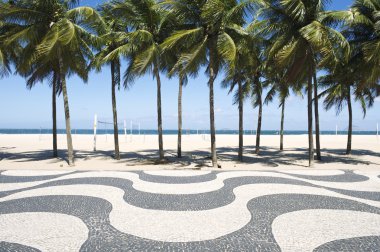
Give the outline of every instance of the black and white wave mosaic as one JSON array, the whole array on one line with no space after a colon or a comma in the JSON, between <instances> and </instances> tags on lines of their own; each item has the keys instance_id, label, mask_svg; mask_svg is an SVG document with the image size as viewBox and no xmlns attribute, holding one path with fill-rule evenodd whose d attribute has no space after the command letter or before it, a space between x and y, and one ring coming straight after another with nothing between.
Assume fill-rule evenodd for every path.
<instances>
[{"instance_id":1,"label":"black and white wave mosaic","mask_svg":"<svg viewBox=\"0 0 380 252\"><path fill-rule=\"evenodd\" d=\"M19 171L13 170L0 172L0 251L290 251L380 251L380 171L316 170L272 171L145 171L128 172L94 171Z\"/></svg>"}]
</instances>

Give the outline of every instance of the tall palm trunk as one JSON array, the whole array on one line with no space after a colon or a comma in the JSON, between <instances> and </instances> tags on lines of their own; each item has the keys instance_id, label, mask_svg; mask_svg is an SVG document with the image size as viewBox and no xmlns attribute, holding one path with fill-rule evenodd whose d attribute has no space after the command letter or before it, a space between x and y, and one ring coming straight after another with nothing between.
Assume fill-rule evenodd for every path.
<instances>
[{"instance_id":1,"label":"tall palm trunk","mask_svg":"<svg viewBox=\"0 0 380 252\"><path fill-rule=\"evenodd\" d=\"M281 121L280 138L280 151L283 151L283 144L284 128L284 120L285 104L285 98L282 102L281 108L282 106L281 113Z\"/></svg>"},{"instance_id":2,"label":"tall palm trunk","mask_svg":"<svg viewBox=\"0 0 380 252\"><path fill-rule=\"evenodd\" d=\"M74 154L72 141L71 130L70 116L69 105L67 90L66 82L62 57L59 54L59 68L62 91L64 103L65 118L66 128L67 143L68 155L68 163L70 166L74 166Z\"/></svg>"},{"instance_id":3,"label":"tall palm trunk","mask_svg":"<svg viewBox=\"0 0 380 252\"><path fill-rule=\"evenodd\" d=\"M258 154L259 154L260 150L260 139L261 135L262 117L262 99L261 95L262 95L260 92L259 101L259 106L258 121L256 135L256 146L255 153Z\"/></svg>"},{"instance_id":4,"label":"tall palm trunk","mask_svg":"<svg viewBox=\"0 0 380 252\"><path fill-rule=\"evenodd\" d=\"M180 73L179 78L179 82L178 101L178 135L177 150L177 154L178 158L181 158L182 156L181 146L182 134L182 95L183 81L183 77Z\"/></svg>"},{"instance_id":5,"label":"tall palm trunk","mask_svg":"<svg viewBox=\"0 0 380 252\"><path fill-rule=\"evenodd\" d=\"M317 80L316 71L314 68L314 97L315 121L315 125L316 143L316 156L317 160L321 160L320 141L320 135L319 120L318 97L318 85Z\"/></svg>"},{"instance_id":6,"label":"tall palm trunk","mask_svg":"<svg viewBox=\"0 0 380 252\"><path fill-rule=\"evenodd\" d=\"M313 89L312 84L313 74L311 70L308 77L308 85L307 89L308 95L308 130L309 154L309 166L312 167L314 162L314 155L313 136L313 112L312 105L313 107L312 101L312 97Z\"/></svg>"},{"instance_id":7,"label":"tall palm trunk","mask_svg":"<svg viewBox=\"0 0 380 252\"><path fill-rule=\"evenodd\" d=\"M120 81L120 65L118 60L115 60L111 62L111 68L112 88L112 102L113 116L114 136L114 146L115 150L114 157L116 160L120 160L119 144L118 131L117 106L116 108L116 93L115 95L116 90L115 90L118 85L119 87Z\"/></svg>"},{"instance_id":8,"label":"tall palm trunk","mask_svg":"<svg viewBox=\"0 0 380 252\"><path fill-rule=\"evenodd\" d=\"M238 84L239 100L239 147L238 156L238 160L242 162L243 160L243 95L242 84L239 80Z\"/></svg>"},{"instance_id":9,"label":"tall palm trunk","mask_svg":"<svg viewBox=\"0 0 380 252\"><path fill-rule=\"evenodd\" d=\"M52 91L52 116L53 126L52 130L53 138L53 157L58 157L57 142L57 129L56 110L56 98L57 94L56 89L58 82L57 74L54 70L53 76Z\"/></svg>"},{"instance_id":10,"label":"tall palm trunk","mask_svg":"<svg viewBox=\"0 0 380 252\"><path fill-rule=\"evenodd\" d=\"M209 88L209 92L210 114L210 123L211 145L211 152L212 164L214 168L218 167L217 161L216 146L215 125L214 104L214 83L216 76L215 62L216 58L216 41L211 41L211 45L209 48L209 83L208 81Z\"/></svg>"},{"instance_id":11,"label":"tall palm trunk","mask_svg":"<svg viewBox=\"0 0 380 252\"><path fill-rule=\"evenodd\" d=\"M162 118L161 99L161 82L159 72L157 65L158 64L154 64L154 73L157 83L157 106L158 126L158 130L159 150L159 157L160 161L163 161L164 160L163 141L162 122Z\"/></svg>"},{"instance_id":12,"label":"tall palm trunk","mask_svg":"<svg viewBox=\"0 0 380 252\"><path fill-rule=\"evenodd\" d=\"M347 155L351 154L352 138L352 132L353 126L352 121L353 119L351 98L351 93L350 86L348 86L347 95L348 110L349 114L349 120L348 135L347 148L346 153Z\"/></svg>"}]
</instances>

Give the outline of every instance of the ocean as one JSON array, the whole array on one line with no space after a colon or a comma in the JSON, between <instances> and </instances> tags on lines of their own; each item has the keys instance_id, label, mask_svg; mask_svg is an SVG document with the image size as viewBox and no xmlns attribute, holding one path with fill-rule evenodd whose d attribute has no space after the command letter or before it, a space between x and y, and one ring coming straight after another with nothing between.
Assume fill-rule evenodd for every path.
<instances>
[{"instance_id":1,"label":"ocean","mask_svg":"<svg viewBox=\"0 0 380 252\"><path fill-rule=\"evenodd\" d=\"M0 129L0 134L52 134L52 129L40 129ZM133 129L132 134L135 135L141 134L142 135L156 135L158 130L144 129L138 130ZM205 130L183 129L183 135L205 134L209 134L211 132L209 130ZM93 129L72 129L72 134L94 134ZM224 129L226 130L217 130L215 134L237 135L239 130ZM283 132L286 135L303 135L309 132L302 130L288 130ZM376 135L376 131L353 131L353 135ZM262 135L279 135L279 131L273 130L262 130ZM98 129L96 133L101 135L105 134L113 134L113 130L109 129ZM163 134L168 135L176 135L178 130L163 130ZM334 135L337 133L334 131L321 131L321 135ZM244 133L246 135L255 135L257 130L245 130ZM66 133L65 129L58 129L57 132L59 134L64 134ZM337 131L338 135L346 135L348 131ZM125 134L124 129L119 130L119 134ZM129 129L126 134L131 134Z\"/></svg>"}]
</instances>

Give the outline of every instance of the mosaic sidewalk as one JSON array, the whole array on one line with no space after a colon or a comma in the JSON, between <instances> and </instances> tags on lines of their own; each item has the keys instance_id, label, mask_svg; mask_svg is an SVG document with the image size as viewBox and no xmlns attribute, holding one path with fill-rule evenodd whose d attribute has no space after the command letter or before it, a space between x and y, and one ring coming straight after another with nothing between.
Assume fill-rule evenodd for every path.
<instances>
[{"instance_id":1,"label":"mosaic sidewalk","mask_svg":"<svg viewBox=\"0 0 380 252\"><path fill-rule=\"evenodd\" d=\"M63 171L14 171L0 171L0 251L173 251L358 251L380 251L380 171L316 170L278 171L233 171L225 172L203 171L159 171L113 172L107 171L93 172Z\"/></svg>"}]
</instances>

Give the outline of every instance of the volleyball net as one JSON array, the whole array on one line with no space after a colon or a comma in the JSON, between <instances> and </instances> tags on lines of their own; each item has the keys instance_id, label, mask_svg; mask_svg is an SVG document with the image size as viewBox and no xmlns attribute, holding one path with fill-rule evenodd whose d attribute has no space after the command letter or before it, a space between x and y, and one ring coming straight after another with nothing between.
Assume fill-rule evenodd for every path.
<instances>
[{"instance_id":1,"label":"volleyball net","mask_svg":"<svg viewBox=\"0 0 380 252\"><path fill-rule=\"evenodd\" d=\"M94 120L93 128L94 142L94 150L96 150L96 143L98 136L102 135L105 139L105 141L108 141L108 135L110 134L114 134L114 124L113 119L107 118L99 118L95 113ZM124 141L127 142L132 142L133 140L133 135L141 135L141 124L138 122L133 122L131 119L128 123L126 119L121 122L117 122L119 137L119 142L122 138L122 135L124 135Z\"/></svg>"}]
</instances>

